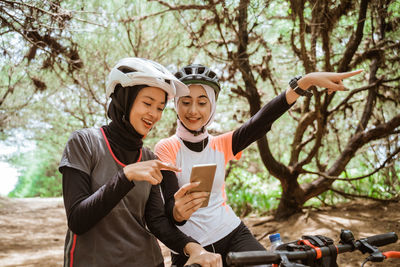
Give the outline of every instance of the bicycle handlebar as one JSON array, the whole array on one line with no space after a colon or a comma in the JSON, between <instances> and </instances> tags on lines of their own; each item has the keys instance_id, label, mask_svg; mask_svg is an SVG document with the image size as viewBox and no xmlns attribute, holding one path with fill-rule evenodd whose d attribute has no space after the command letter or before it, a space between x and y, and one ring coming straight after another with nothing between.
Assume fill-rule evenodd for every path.
<instances>
[{"instance_id":1,"label":"bicycle handlebar","mask_svg":"<svg viewBox=\"0 0 400 267\"><path fill-rule=\"evenodd\" d=\"M228 265L233 266L246 264L247 265L280 263L281 259L280 254L285 254L288 260L292 261L310 259L315 259L317 255L316 250L296 251L280 251L278 250L273 252L267 251L258 251L236 252L232 252L228 253L227 257L227 261ZM340 244L336 245L338 254L346 252L353 251L359 247L363 241L373 246L383 246L391 243L395 243L398 239L398 236L393 232L389 232L391 233L380 234L361 239L354 242L354 244ZM331 255L331 250L327 247L320 247L322 257Z\"/></svg>"},{"instance_id":2,"label":"bicycle handlebar","mask_svg":"<svg viewBox=\"0 0 400 267\"><path fill-rule=\"evenodd\" d=\"M362 239L367 241L366 242L374 246L383 246L388 244L397 242L398 238L398 237L395 232L390 232L388 233L375 235Z\"/></svg>"}]
</instances>

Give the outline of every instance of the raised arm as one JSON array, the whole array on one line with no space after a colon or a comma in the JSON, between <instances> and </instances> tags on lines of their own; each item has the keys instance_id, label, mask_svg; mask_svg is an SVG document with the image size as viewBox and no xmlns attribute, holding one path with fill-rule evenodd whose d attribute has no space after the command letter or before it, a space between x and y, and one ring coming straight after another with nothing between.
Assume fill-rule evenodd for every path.
<instances>
[{"instance_id":1,"label":"raised arm","mask_svg":"<svg viewBox=\"0 0 400 267\"><path fill-rule=\"evenodd\" d=\"M273 123L292 106L287 103L287 92L284 92L279 95L273 99L263 107L253 116L241 126L233 132L232 141L232 151L234 155L235 155L246 148L255 141L259 139L264 136L270 130Z\"/></svg>"},{"instance_id":2,"label":"raised arm","mask_svg":"<svg viewBox=\"0 0 400 267\"><path fill-rule=\"evenodd\" d=\"M300 89L307 90L312 86L316 86L326 88L328 89L328 95L336 91L348 91L343 84L342 80L353 76L359 74L364 70L357 70L355 71L341 73L327 72L314 72L307 74L297 81L298 86ZM289 88L286 92L286 99L288 104L290 105L296 101L299 96L293 89L289 87Z\"/></svg>"},{"instance_id":3,"label":"raised arm","mask_svg":"<svg viewBox=\"0 0 400 267\"><path fill-rule=\"evenodd\" d=\"M268 103L238 129L234 131L232 141L232 150L234 155L235 155L266 134L270 129L274 121L275 121L291 107L300 96L290 86L286 91L273 99ZM344 86L342 80L349 77L356 75L362 72L364 70L358 70L344 73L322 72L315 72L307 74L298 80L297 83L298 87L303 90L307 90L312 86L324 87L328 89L328 95L336 91L344 91L348 90Z\"/></svg>"}]
</instances>

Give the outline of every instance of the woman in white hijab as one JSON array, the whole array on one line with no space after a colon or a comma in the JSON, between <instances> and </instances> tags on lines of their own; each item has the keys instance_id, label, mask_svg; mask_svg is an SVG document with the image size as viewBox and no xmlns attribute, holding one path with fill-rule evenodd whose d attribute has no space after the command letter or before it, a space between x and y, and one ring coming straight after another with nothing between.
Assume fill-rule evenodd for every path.
<instances>
[{"instance_id":1,"label":"woman in white hijab","mask_svg":"<svg viewBox=\"0 0 400 267\"><path fill-rule=\"evenodd\" d=\"M206 66L195 64L183 68L174 75L188 86L191 94L175 98L175 107L178 117L176 134L159 142L155 148L155 153L162 161L173 164L183 170L176 174L178 180L177 183L180 189L176 188L167 194L175 193L175 208L171 215L180 230L197 241L208 251L221 254L225 266L225 259L228 252L239 251L264 250L266 249L255 239L249 230L226 202L225 183L225 166L230 160L240 159L242 150L263 136L271 129L271 125L275 121L291 107L299 96L312 94L306 90L313 85L328 88L328 93L345 90L341 80L361 72L336 73L318 72L308 74L303 77L296 77L291 80L290 87L272 100L238 129L218 136L213 136L208 133L207 128L212 122L215 115L216 103L220 90L220 86L217 75ZM205 197L197 193L188 193L185 188L189 182L192 166L200 164L210 164L211 162L217 165L209 200L207 207L201 207ZM187 259L185 255L172 253L172 264L179 266L183 266Z\"/></svg>"}]
</instances>

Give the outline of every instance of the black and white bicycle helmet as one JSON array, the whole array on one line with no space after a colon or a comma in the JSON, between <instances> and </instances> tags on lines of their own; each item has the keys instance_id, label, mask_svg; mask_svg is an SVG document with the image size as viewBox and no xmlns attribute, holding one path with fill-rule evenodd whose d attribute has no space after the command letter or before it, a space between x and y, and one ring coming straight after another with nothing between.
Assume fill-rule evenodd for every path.
<instances>
[{"instance_id":1,"label":"black and white bicycle helmet","mask_svg":"<svg viewBox=\"0 0 400 267\"><path fill-rule=\"evenodd\" d=\"M220 87L219 80L215 72L203 65L199 64L193 64L186 66L181 69L175 73L175 77L179 79L182 82L187 85L194 84L204 84L209 86L214 89L216 96L216 100L218 97L218 95L221 89Z\"/></svg>"},{"instance_id":2,"label":"black and white bicycle helmet","mask_svg":"<svg viewBox=\"0 0 400 267\"><path fill-rule=\"evenodd\" d=\"M108 77L106 88L106 94L109 98L114 91L116 86L119 84L124 87L138 85L146 85L160 88L168 94L168 100L176 96L178 97L190 94L187 86L179 80L163 66L156 62L147 59L130 57L122 59L113 67Z\"/></svg>"}]
</instances>

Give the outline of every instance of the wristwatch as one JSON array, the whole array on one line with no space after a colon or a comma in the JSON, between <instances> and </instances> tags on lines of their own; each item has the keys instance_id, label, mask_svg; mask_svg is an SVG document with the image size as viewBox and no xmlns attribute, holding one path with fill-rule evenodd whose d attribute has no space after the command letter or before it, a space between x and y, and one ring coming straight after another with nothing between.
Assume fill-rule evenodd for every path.
<instances>
[{"instance_id":1,"label":"wristwatch","mask_svg":"<svg viewBox=\"0 0 400 267\"><path fill-rule=\"evenodd\" d=\"M293 90L295 92L299 95L301 96L305 96L310 97L314 95L310 92L306 90L301 89L296 82L302 78L302 76L297 76L293 78L292 78L289 83L290 86Z\"/></svg>"}]
</instances>

